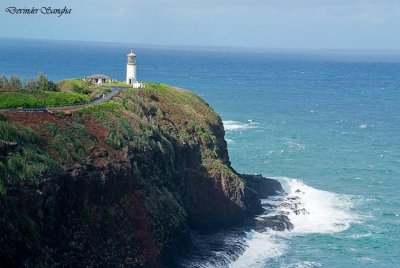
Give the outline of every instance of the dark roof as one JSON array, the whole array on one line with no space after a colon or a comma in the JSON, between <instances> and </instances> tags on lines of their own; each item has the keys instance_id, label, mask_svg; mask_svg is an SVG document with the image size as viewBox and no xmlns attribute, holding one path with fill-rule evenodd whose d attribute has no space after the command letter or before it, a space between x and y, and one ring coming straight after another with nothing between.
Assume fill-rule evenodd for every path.
<instances>
[{"instance_id":1,"label":"dark roof","mask_svg":"<svg viewBox=\"0 0 400 268\"><path fill-rule=\"evenodd\" d=\"M104 74L95 74L93 75L87 76L86 79L110 79L112 78Z\"/></svg>"}]
</instances>

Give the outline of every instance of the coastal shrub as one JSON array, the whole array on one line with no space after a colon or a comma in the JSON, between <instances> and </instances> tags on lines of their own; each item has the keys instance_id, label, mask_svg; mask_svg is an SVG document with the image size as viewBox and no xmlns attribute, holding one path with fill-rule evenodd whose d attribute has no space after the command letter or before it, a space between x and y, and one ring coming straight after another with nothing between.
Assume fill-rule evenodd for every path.
<instances>
[{"instance_id":1,"label":"coastal shrub","mask_svg":"<svg viewBox=\"0 0 400 268\"><path fill-rule=\"evenodd\" d=\"M48 129L49 133L53 136L56 135L59 130L58 126L56 125L58 124L53 123L49 123L44 126L44 127Z\"/></svg>"},{"instance_id":2,"label":"coastal shrub","mask_svg":"<svg viewBox=\"0 0 400 268\"><path fill-rule=\"evenodd\" d=\"M55 92L38 90L36 91L24 92L20 91L14 92L0 92L0 109L15 108L21 107L26 108L40 108L52 106L60 106L80 104L89 102L90 98L86 95L70 92Z\"/></svg>"},{"instance_id":3,"label":"coastal shrub","mask_svg":"<svg viewBox=\"0 0 400 268\"><path fill-rule=\"evenodd\" d=\"M22 126L9 124L9 123L0 121L0 140L9 146L5 147L6 153L0 155L0 180L5 181L8 183L15 182L21 182L26 181L33 182L37 182L45 171L58 172L58 168L52 158L45 152L38 147L45 141L29 128Z\"/></svg>"},{"instance_id":4,"label":"coastal shrub","mask_svg":"<svg viewBox=\"0 0 400 268\"><path fill-rule=\"evenodd\" d=\"M57 157L58 161L63 164L70 164L75 161L81 163L84 161L84 157L90 153L90 148L85 144L86 140L82 137L86 137L89 135L83 125L77 124L73 124L65 128L60 128L56 125L51 123L47 125L48 132L55 138L49 143L49 148L54 152Z\"/></svg>"},{"instance_id":5,"label":"coastal shrub","mask_svg":"<svg viewBox=\"0 0 400 268\"><path fill-rule=\"evenodd\" d=\"M105 87L92 87L92 91L88 93L90 97L92 100L100 98L104 94L106 95L110 93L111 92L111 88Z\"/></svg>"},{"instance_id":6,"label":"coastal shrub","mask_svg":"<svg viewBox=\"0 0 400 268\"><path fill-rule=\"evenodd\" d=\"M34 132L29 128L28 128L21 126L18 128L15 126L3 121L0 121L0 140L11 142L17 142L17 143L22 145L26 143L28 143L41 144L43 140Z\"/></svg>"},{"instance_id":7,"label":"coastal shrub","mask_svg":"<svg viewBox=\"0 0 400 268\"><path fill-rule=\"evenodd\" d=\"M90 85L90 83L84 80L77 78L71 78L73 79L68 79L58 82L58 86L61 91L76 92L76 93L85 94L89 94L93 92L93 86Z\"/></svg>"},{"instance_id":8,"label":"coastal shrub","mask_svg":"<svg viewBox=\"0 0 400 268\"><path fill-rule=\"evenodd\" d=\"M29 80L25 82L22 86L22 89L26 91L34 91L38 90L51 91L59 91L57 84L46 78L46 76L42 74L40 74L37 80Z\"/></svg>"},{"instance_id":9,"label":"coastal shrub","mask_svg":"<svg viewBox=\"0 0 400 268\"><path fill-rule=\"evenodd\" d=\"M145 85L145 90L153 90L162 91L166 90L171 87L167 85L162 83L154 82L146 82Z\"/></svg>"},{"instance_id":10,"label":"coastal shrub","mask_svg":"<svg viewBox=\"0 0 400 268\"><path fill-rule=\"evenodd\" d=\"M50 80L46 78L46 77L44 74L40 74L37 80L37 87L41 90L54 91L58 91L58 88L56 84Z\"/></svg>"},{"instance_id":11,"label":"coastal shrub","mask_svg":"<svg viewBox=\"0 0 400 268\"><path fill-rule=\"evenodd\" d=\"M18 90L22 88L22 83L19 77L15 76L11 76L10 79L7 79L7 77L3 76L0 79L0 88L5 89L13 89Z\"/></svg>"},{"instance_id":12,"label":"coastal shrub","mask_svg":"<svg viewBox=\"0 0 400 268\"><path fill-rule=\"evenodd\" d=\"M64 142L59 139L58 140L58 137L49 143L49 149L50 149L56 153L56 155L60 161L58 161L62 164L70 163L71 161L68 152L65 147Z\"/></svg>"},{"instance_id":13,"label":"coastal shrub","mask_svg":"<svg viewBox=\"0 0 400 268\"><path fill-rule=\"evenodd\" d=\"M54 111L53 114L58 117L63 119L67 116L66 115L64 112L60 111Z\"/></svg>"},{"instance_id":14,"label":"coastal shrub","mask_svg":"<svg viewBox=\"0 0 400 268\"><path fill-rule=\"evenodd\" d=\"M18 90L22 88L22 84L20 78L15 76L12 76L8 82L8 88L9 88L13 89Z\"/></svg>"},{"instance_id":15,"label":"coastal shrub","mask_svg":"<svg viewBox=\"0 0 400 268\"><path fill-rule=\"evenodd\" d=\"M123 108L123 106L119 103L117 103L113 101L107 101L109 102L104 102L89 106L85 107L74 112L75 113L81 115L88 114L93 116L101 120L107 120L108 118L108 114L112 114L117 115Z\"/></svg>"},{"instance_id":16,"label":"coastal shrub","mask_svg":"<svg viewBox=\"0 0 400 268\"><path fill-rule=\"evenodd\" d=\"M57 85L52 81L47 78L44 74L40 74L37 79L38 80L29 80L24 83L22 83L20 78L16 76L11 76L8 80L6 76L2 76L0 79L0 88L7 89L21 90L19 89L31 91L36 90L58 91L59 89Z\"/></svg>"},{"instance_id":17,"label":"coastal shrub","mask_svg":"<svg viewBox=\"0 0 400 268\"><path fill-rule=\"evenodd\" d=\"M15 180L22 180L35 181L39 179L42 172L48 168L47 164L48 160L46 156L41 156L37 150L33 147L25 147L19 152L11 153L7 158L7 172L9 177Z\"/></svg>"},{"instance_id":18,"label":"coastal shrub","mask_svg":"<svg viewBox=\"0 0 400 268\"><path fill-rule=\"evenodd\" d=\"M39 86L37 82L38 81L33 80L29 80L25 82L24 86L24 90L29 91L34 91L39 90Z\"/></svg>"},{"instance_id":19,"label":"coastal shrub","mask_svg":"<svg viewBox=\"0 0 400 268\"><path fill-rule=\"evenodd\" d=\"M7 77L3 75L0 79L0 88L5 89L3 88L8 88L8 81Z\"/></svg>"},{"instance_id":20,"label":"coastal shrub","mask_svg":"<svg viewBox=\"0 0 400 268\"><path fill-rule=\"evenodd\" d=\"M128 120L121 118L120 118L109 121L106 125L110 131L110 135L106 138L105 142L109 145L116 149L120 149L128 145L130 141L134 140L136 137L136 135L131 125Z\"/></svg>"}]
</instances>

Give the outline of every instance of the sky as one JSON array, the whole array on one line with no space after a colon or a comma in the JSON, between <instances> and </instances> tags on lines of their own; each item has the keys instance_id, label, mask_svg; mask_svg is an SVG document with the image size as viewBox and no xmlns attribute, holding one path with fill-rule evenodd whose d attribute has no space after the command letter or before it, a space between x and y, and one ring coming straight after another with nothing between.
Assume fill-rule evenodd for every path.
<instances>
[{"instance_id":1,"label":"sky","mask_svg":"<svg viewBox=\"0 0 400 268\"><path fill-rule=\"evenodd\" d=\"M0 0L0 37L117 42L126 42L140 44L194 46L217 46L240 47L315 49L400 49L400 0L395 0ZM39 8L44 6L55 8L71 8L73 13L59 17L52 15L12 15L4 11L7 7L28 8L34 7Z\"/></svg>"}]
</instances>

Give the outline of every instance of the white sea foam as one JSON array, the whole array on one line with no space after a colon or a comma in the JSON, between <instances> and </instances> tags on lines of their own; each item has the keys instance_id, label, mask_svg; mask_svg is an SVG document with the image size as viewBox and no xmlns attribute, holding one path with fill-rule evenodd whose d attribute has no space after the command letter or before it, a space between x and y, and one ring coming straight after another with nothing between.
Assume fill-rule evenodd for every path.
<instances>
[{"instance_id":1,"label":"white sea foam","mask_svg":"<svg viewBox=\"0 0 400 268\"><path fill-rule=\"evenodd\" d=\"M265 267L265 261L269 259L278 257L284 254L287 246L283 241L279 240L276 234L275 235L276 231L269 230L264 233L260 233L253 230L253 231L246 233L247 239L247 245L248 247L242 255L234 262L230 266L231 268L254 267Z\"/></svg>"},{"instance_id":2,"label":"white sea foam","mask_svg":"<svg viewBox=\"0 0 400 268\"><path fill-rule=\"evenodd\" d=\"M300 261L302 262L297 262L295 263L282 266L284 268L307 268L318 267L322 267L322 265L320 263L308 261Z\"/></svg>"},{"instance_id":3,"label":"white sea foam","mask_svg":"<svg viewBox=\"0 0 400 268\"><path fill-rule=\"evenodd\" d=\"M368 237L371 237L372 235L372 233L370 232L366 232L368 233L359 233L351 235L350 234L350 238L357 239Z\"/></svg>"},{"instance_id":4,"label":"white sea foam","mask_svg":"<svg viewBox=\"0 0 400 268\"><path fill-rule=\"evenodd\" d=\"M223 121L224 129L227 131L234 131L248 129L254 128L258 128L258 123L254 122L253 120L249 120L246 122L242 122L230 120L226 120L228 121Z\"/></svg>"},{"instance_id":5,"label":"white sea foam","mask_svg":"<svg viewBox=\"0 0 400 268\"><path fill-rule=\"evenodd\" d=\"M366 124L362 124L357 127L361 128L366 128L369 126Z\"/></svg>"},{"instance_id":6,"label":"white sea foam","mask_svg":"<svg viewBox=\"0 0 400 268\"><path fill-rule=\"evenodd\" d=\"M276 210L267 215L283 214L287 215L294 226L294 230L280 232L271 230L261 233L254 231L247 234L247 247L244 253L235 262L231 264L231 267L264 267L268 263L268 259L276 258L284 254L287 247L287 241L293 237L299 235L305 235L315 233L331 233L343 231L350 227L351 223L356 221L357 217L350 212L353 205L349 196L334 193L316 189L305 184L301 180L283 177L271 177L279 181L287 194L288 195L261 200L261 203L276 206ZM304 262L292 264L287 267L318 267L320 263ZM305 212L303 213L295 213L295 210Z\"/></svg>"},{"instance_id":7,"label":"white sea foam","mask_svg":"<svg viewBox=\"0 0 400 268\"><path fill-rule=\"evenodd\" d=\"M303 150L307 147L303 144L297 143L291 139L288 138L284 138L285 143L290 149L298 151L301 150Z\"/></svg>"},{"instance_id":8,"label":"white sea foam","mask_svg":"<svg viewBox=\"0 0 400 268\"><path fill-rule=\"evenodd\" d=\"M349 196L337 194L313 188L305 184L301 180L286 178L275 178L281 181L282 186L287 193L289 197L299 197L297 207L299 209L304 209L309 213L297 215L288 211L290 220L294 225L294 229L293 232L300 233L320 233L339 232L349 228L350 224L356 220L356 217L350 213L352 203Z\"/></svg>"}]
</instances>

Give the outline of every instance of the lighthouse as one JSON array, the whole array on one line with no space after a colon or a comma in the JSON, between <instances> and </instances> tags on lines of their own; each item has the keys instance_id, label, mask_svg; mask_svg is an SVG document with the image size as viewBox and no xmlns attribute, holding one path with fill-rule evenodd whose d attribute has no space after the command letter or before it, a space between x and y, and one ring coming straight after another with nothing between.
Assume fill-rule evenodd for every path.
<instances>
[{"instance_id":1,"label":"lighthouse","mask_svg":"<svg viewBox=\"0 0 400 268\"><path fill-rule=\"evenodd\" d=\"M126 68L126 83L132 85L136 84L137 83L136 64L136 56L133 52L132 49L131 51L127 56L128 58Z\"/></svg>"}]
</instances>

